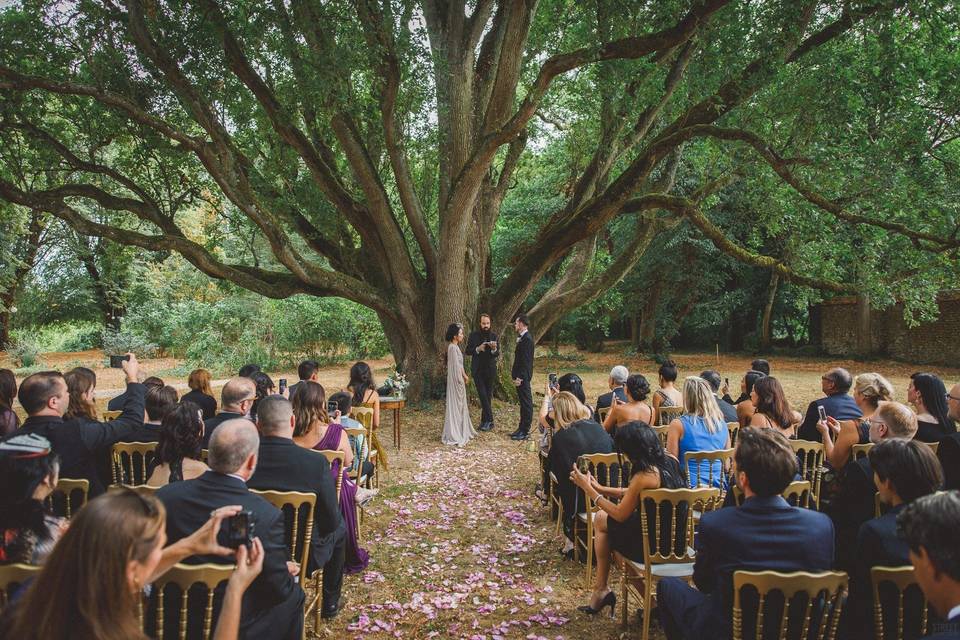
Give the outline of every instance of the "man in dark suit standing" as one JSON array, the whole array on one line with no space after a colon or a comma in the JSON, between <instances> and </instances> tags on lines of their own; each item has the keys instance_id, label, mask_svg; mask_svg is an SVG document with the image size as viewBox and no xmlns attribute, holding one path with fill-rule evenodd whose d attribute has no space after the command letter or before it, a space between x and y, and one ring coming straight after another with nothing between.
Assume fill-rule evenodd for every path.
<instances>
[{"instance_id":1,"label":"man in dark suit standing","mask_svg":"<svg viewBox=\"0 0 960 640\"><path fill-rule=\"evenodd\" d=\"M491 431L494 427L491 402L496 375L497 361L499 354L498 336L491 331L491 317L486 313L480 315L480 329L470 333L465 350L467 356L471 356L471 372L478 394L482 409L481 423L478 428L479 431Z\"/></svg>"},{"instance_id":2,"label":"man in dark suit standing","mask_svg":"<svg viewBox=\"0 0 960 640\"><path fill-rule=\"evenodd\" d=\"M832 369L822 376L821 381L822 390L826 397L810 402L803 421L798 429L798 439L822 442L822 437L816 426L819 419L819 407L823 406L827 415L839 421L856 419L862 417L862 412L848 392L854 382L850 373L845 369L839 367Z\"/></svg>"},{"instance_id":3,"label":"man in dark suit standing","mask_svg":"<svg viewBox=\"0 0 960 640\"><path fill-rule=\"evenodd\" d=\"M780 494L793 480L798 468L797 459L786 438L775 429L741 429L735 456L737 481L745 496L742 506L722 508L702 515L696 540L696 560L693 577L699 591L678 578L666 578L657 583L660 617L668 640L731 636L732 576L736 570L821 571L831 569L834 552L832 523L826 516L809 509L790 506Z\"/></svg>"},{"instance_id":4,"label":"man in dark suit standing","mask_svg":"<svg viewBox=\"0 0 960 640\"><path fill-rule=\"evenodd\" d=\"M261 434L257 469L247 483L248 487L259 490L294 491L316 494L316 500L308 573L323 568L323 591L321 617L331 618L338 614L345 558L345 538L346 528L340 514L333 477L325 457L295 444L292 440L295 422L291 403L280 395L272 395L261 400L258 406L257 426Z\"/></svg>"},{"instance_id":5,"label":"man in dark suit standing","mask_svg":"<svg viewBox=\"0 0 960 640\"><path fill-rule=\"evenodd\" d=\"M529 322L526 314L517 314L514 325L518 335L511 376L516 387L520 408L520 419L518 429L511 435L511 439L520 441L528 439L531 424L533 417L532 382L534 354L534 342L529 332Z\"/></svg>"},{"instance_id":6,"label":"man in dark suit standing","mask_svg":"<svg viewBox=\"0 0 960 640\"><path fill-rule=\"evenodd\" d=\"M292 577L300 570L287 562L283 514L263 498L248 491L246 483L255 471L258 458L259 438L255 425L248 420L236 419L221 423L210 439L208 462L211 470L195 479L167 484L156 493L167 510L166 532L170 544L193 533L209 519L211 511L223 506L240 505L246 511L251 511L255 535L261 539L264 552L263 570L243 596L240 637L297 640L302 636L305 594ZM196 556L185 560L189 564L210 563L224 564L224 558L219 556ZM219 535L220 544L226 546L227 538L224 526Z\"/></svg>"},{"instance_id":7,"label":"man in dark suit standing","mask_svg":"<svg viewBox=\"0 0 960 640\"><path fill-rule=\"evenodd\" d=\"M208 448L210 439L214 430L222 423L228 420L243 418L247 419L256 396L256 384L248 377L237 377L231 379L226 383L221 392L221 412L204 422L204 430L203 447Z\"/></svg>"},{"instance_id":8,"label":"man in dark suit standing","mask_svg":"<svg viewBox=\"0 0 960 640\"><path fill-rule=\"evenodd\" d=\"M932 634L928 638L938 640L960 640L960 556L957 552L956 534L960 527L960 492L947 491L920 498L906 507L897 519L898 530L910 549L909 555L916 579L930 604L947 622L931 625Z\"/></svg>"}]
</instances>

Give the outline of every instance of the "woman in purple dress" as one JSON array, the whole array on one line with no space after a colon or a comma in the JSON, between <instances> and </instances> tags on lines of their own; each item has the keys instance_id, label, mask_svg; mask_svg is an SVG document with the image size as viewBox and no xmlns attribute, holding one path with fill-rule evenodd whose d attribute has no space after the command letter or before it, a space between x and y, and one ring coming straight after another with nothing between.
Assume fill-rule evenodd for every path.
<instances>
[{"instance_id":1,"label":"woman in purple dress","mask_svg":"<svg viewBox=\"0 0 960 640\"><path fill-rule=\"evenodd\" d=\"M347 435L340 424L328 424L329 418L326 409L326 396L324 388L318 383L310 381L302 381L292 401L295 419L294 442L300 446L318 451L325 450L335 450L343 452L345 456L344 469L335 463L331 467L331 474L342 474L342 485L339 506L346 528L346 558L344 569L345 573L356 573L362 571L367 567L369 560L369 553L358 545L358 534L355 502L368 498L370 491L359 487L349 478L348 471L352 464L353 454Z\"/></svg>"}]
</instances>

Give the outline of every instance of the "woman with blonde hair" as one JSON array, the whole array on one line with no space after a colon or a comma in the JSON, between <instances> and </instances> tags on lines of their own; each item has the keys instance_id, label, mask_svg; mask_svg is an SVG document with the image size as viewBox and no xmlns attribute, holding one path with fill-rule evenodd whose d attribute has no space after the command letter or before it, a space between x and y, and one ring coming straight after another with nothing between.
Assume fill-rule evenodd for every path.
<instances>
[{"instance_id":1,"label":"woman with blonde hair","mask_svg":"<svg viewBox=\"0 0 960 640\"><path fill-rule=\"evenodd\" d=\"M190 536L166 547L165 512L162 502L151 496L143 496L130 489L116 489L94 500L77 512L66 531L55 546L43 569L30 585L21 599L5 610L0 629L0 637L28 640L146 640L137 612L143 587L160 577L177 562L193 555L236 555L237 567L227 584L213 640L231 640L238 637L242 595L263 567L263 546L257 537L249 551L243 544L235 551L217 544L217 536L222 520L240 512L241 506L225 506L214 511L206 524Z\"/></svg>"},{"instance_id":2,"label":"woman with blonde hair","mask_svg":"<svg viewBox=\"0 0 960 640\"><path fill-rule=\"evenodd\" d=\"M878 373L871 372L858 375L854 380L853 399L862 413L862 419L839 421L829 415L826 421L819 421L816 426L823 439L825 459L833 469L841 469L850 461L853 444L869 444L869 419L878 409L880 402L891 401L894 395L894 388L888 380Z\"/></svg>"},{"instance_id":3,"label":"woman with blonde hair","mask_svg":"<svg viewBox=\"0 0 960 640\"><path fill-rule=\"evenodd\" d=\"M730 447L730 439L727 427L710 385L702 378L691 376L684 379L682 395L685 413L670 423L667 438L667 451L682 463L687 452L719 450ZM695 462L691 461L687 469L687 478L698 478L704 481L712 477L712 486L720 486L723 481L723 475L720 461L700 461L699 474L694 466Z\"/></svg>"},{"instance_id":4,"label":"woman with blonde hair","mask_svg":"<svg viewBox=\"0 0 960 640\"><path fill-rule=\"evenodd\" d=\"M560 552L572 558L573 553L572 524L578 513L586 510L586 504L581 495L579 501L576 489L570 478L570 469L581 455L596 453L613 453L613 442L609 434L596 422L591 419L592 411L586 406L571 392L561 391L553 397L554 422L555 428L547 458L546 469L556 477L557 481L554 489L560 498L563 509L563 519L565 538L565 546Z\"/></svg>"},{"instance_id":5,"label":"woman with blonde hair","mask_svg":"<svg viewBox=\"0 0 960 640\"><path fill-rule=\"evenodd\" d=\"M195 369L189 374L188 381L188 387L192 390L181 398L181 402L192 402L201 409L204 420L214 417L218 406L211 387L211 375L209 371L205 369Z\"/></svg>"}]
</instances>

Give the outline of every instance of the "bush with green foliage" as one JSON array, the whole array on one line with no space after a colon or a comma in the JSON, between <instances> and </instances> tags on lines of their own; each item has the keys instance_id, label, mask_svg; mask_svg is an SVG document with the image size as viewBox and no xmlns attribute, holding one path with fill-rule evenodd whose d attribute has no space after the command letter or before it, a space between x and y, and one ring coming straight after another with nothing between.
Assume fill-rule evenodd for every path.
<instances>
[{"instance_id":1,"label":"bush with green foliage","mask_svg":"<svg viewBox=\"0 0 960 640\"><path fill-rule=\"evenodd\" d=\"M39 361L41 352L40 347L36 340L28 336L19 335L14 337L4 347L7 353L17 367L22 368L34 367Z\"/></svg>"}]
</instances>

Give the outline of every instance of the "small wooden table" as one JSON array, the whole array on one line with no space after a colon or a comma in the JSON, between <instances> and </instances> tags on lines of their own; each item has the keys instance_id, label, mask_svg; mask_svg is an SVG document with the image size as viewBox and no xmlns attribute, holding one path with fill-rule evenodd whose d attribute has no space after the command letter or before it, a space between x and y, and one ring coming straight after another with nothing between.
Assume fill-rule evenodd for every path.
<instances>
[{"instance_id":1,"label":"small wooden table","mask_svg":"<svg viewBox=\"0 0 960 640\"><path fill-rule=\"evenodd\" d=\"M401 428L401 411L405 406L405 399L400 397L381 396L380 399L380 407L381 411L389 410L393 411L394 445L397 450L400 450Z\"/></svg>"}]
</instances>

